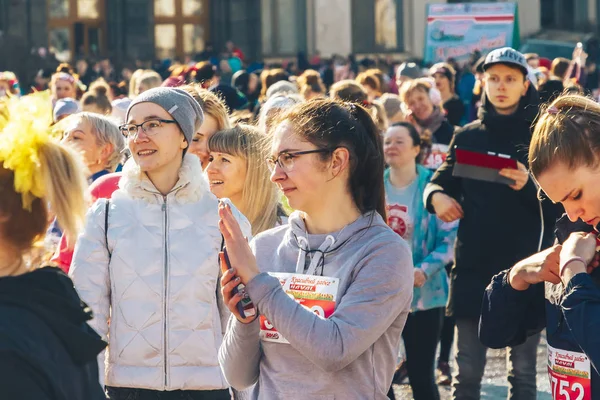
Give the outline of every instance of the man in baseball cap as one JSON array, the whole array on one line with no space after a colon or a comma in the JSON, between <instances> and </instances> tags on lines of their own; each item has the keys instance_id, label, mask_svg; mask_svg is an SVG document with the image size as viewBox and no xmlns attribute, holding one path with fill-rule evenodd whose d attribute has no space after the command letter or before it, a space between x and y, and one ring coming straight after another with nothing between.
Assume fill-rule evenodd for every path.
<instances>
[{"instance_id":1,"label":"man in baseball cap","mask_svg":"<svg viewBox=\"0 0 600 400\"><path fill-rule=\"evenodd\" d=\"M541 202L542 214L535 184L529 177L527 170L527 148L530 140L532 123L537 114L539 101L537 91L527 78L527 65L524 55L511 48L502 48L490 51L483 64L484 92L477 120L456 131L448 156L425 189L424 198L427 208L447 223L460 221L454 266L451 271L451 285L447 313L455 318L458 352L453 383L453 399L475 399L480 397L480 388L487 350L478 340L478 329L484 292L492 277L520 261L518 255L534 255L541 243L543 247L552 245L551 234L557 214L551 203L545 200ZM513 378L509 381L511 398L536 399L536 350L540 337L534 334L519 346L509 347L508 366ZM479 172L460 175L464 162L457 162L458 149L485 154L497 154L514 159L517 168L505 168L496 173L508 180L503 183L487 183ZM491 164L483 165L490 168Z\"/></svg>"}]
</instances>

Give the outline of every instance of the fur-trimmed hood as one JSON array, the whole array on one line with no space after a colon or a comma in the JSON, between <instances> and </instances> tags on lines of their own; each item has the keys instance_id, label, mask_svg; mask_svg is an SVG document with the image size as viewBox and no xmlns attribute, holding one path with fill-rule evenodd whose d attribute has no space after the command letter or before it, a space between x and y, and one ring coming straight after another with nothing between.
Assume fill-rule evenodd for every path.
<instances>
[{"instance_id":1,"label":"fur-trimmed hood","mask_svg":"<svg viewBox=\"0 0 600 400\"><path fill-rule=\"evenodd\" d=\"M205 195L210 193L209 185L203 173L199 159L194 155L187 153L184 157L179 172L179 180L168 195L170 201L182 204L197 202ZM141 171L139 167L131 157L125 164L123 168L123 174L119 184L120 190L130 197L143 200L153 204L158 204L163 202L163 195L158 191L145 173Z\"/></svg>"}]
</instances>

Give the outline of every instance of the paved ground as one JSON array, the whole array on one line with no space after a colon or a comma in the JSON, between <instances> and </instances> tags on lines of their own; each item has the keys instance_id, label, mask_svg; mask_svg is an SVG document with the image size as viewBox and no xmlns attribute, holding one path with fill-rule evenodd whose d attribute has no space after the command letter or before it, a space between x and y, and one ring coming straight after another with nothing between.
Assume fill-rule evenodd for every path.
<instances>
[{"instance_id":1,"label":"paved ground","mask_svg":"<svg viewBox=\"0 0 600 400\"><path fill-rule=\"evenodd\" d=\"M508 388L506 378L506 359L505 350L489 350L488 357L482 389L481 400L498 400L507 398L507 392ZM547 372L546 345L545 338L543 336L538 351L538 358L537 365L538 373L537 378L538 396L538 400L551 400L550 387ZM397 399L412 399L412 393L409 384L394 385L395 393ZM439 386L441 398L443 400L451 399L450 392L450 387Z\"/></svg>"}]
</instances>

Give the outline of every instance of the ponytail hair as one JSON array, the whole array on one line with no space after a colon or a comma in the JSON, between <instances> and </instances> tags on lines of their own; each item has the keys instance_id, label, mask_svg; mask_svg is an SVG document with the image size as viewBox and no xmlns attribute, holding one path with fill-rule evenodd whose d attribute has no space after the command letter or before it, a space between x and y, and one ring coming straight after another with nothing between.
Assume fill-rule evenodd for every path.
<instances>
[{"instance_id":1,"label":"ponytail hair","mask_svg":"<svg viewBox=\"0 0 600 400\"><path fill-rule=\"evenodd\" d=\"M39 166L43 183L44 193L43 197L34 197L29 207L24 207L23 195L15 190L15 176L14 172L0 164L0 189L2 193L0 197L0 215L9 216L8 220L0 225L4 235L11 244L22 252L29 252L35 247L39 247L44 238L48 224L49 206L67 235L69 246L72 247L79 232L83 226L87 206L86 197L87 181L85 175L85 166L79 154L67 147L54 141L49 141L39 145L38 154L40 162Z\"/></svg>"},{"instance_id":2,"label":"ponytail hair","mask_svg":"<svg viewBox=\"0 0 600 400\"><path fill-rule=\"evenodd\" d=\"M382 137L372 118L370 112L360 105L352 103L343 103L327 99L316 99L309 102L298 104L279 117L278 123L289 122L293 128L296 135L322 149L333 149L344 146L350 154L350 161L348 186L352 197L357 207L363 214L372 211L377 211L385 220L386 214L385 210L384 169L384 163ZM322 161L326 161L332 154L321 154Z\"/></svg>"},{"instance_id":3,"label":"ponytail hair","mask_svg":"<svg viewBox=\"0 0 600 400\"><path fill-rule=\"evenodd\" d=\"M88 185L85 173L86 169L81 156L69 148L53 141L49 141L40 147L39 154L42 165L42 173L46 191L44 200L49 204L59 223L66 233L71 245L84 225L87 206L86 192Z\"/></svg>"},{"instance_id":4,"label":"ponytail hair","mask_svg":"<svg viewBox=\"0 0 600 400\"><path fill-rule=\"evenodd\" d=\"M110 86L103 80L98 80L91 84L88 92L82 96L81 101L83 107L87 106L91 106L95 105L98 109L102 111L103 115L110 115L112 111L112 107L111 102L108 97L108 94L110 90Z\"/></svg>"}]
</instances>

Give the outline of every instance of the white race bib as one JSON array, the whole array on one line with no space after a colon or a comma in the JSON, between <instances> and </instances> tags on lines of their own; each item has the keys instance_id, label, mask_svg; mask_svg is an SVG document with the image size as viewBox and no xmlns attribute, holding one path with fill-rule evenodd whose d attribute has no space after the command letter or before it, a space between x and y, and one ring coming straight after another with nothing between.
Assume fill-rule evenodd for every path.
<instances>
[{"instance_id":1,"label":"white race bib","mask_svg":"<svg viewBox=\"0 0 600 400\"><path fill-rule=\"evenodd\" d=\"M288 273L269 273L269 275L278 278L285 292L298 303L316 314L323 319L329 318L335 310L336 301L339 282L339 278L325 277ZM288 344L289 343L266 318L264 315L260 315L260 338L265 341Z\"/></svg>"},{"instance_id":2,"label":"white race bib","mask_svg":"<svg viewBox=\"0 0 600 400\"><path fill-rule=\"evenodd\" d=\"M591 400L591 387L590 362L587 356L583 353L564 350L554 348L548 345L548 370L553 400Z\"/></svg>"}]
</instances>

